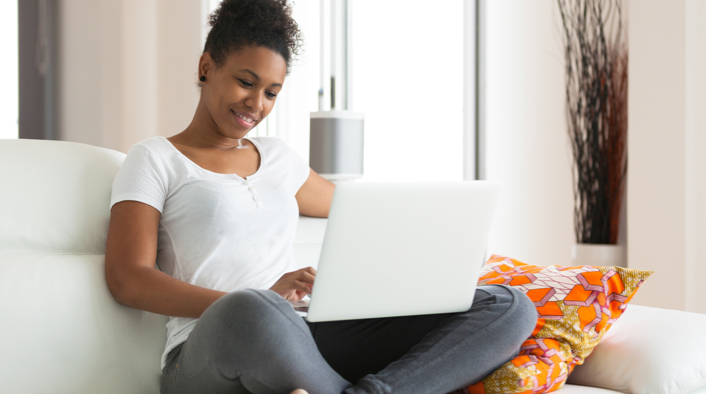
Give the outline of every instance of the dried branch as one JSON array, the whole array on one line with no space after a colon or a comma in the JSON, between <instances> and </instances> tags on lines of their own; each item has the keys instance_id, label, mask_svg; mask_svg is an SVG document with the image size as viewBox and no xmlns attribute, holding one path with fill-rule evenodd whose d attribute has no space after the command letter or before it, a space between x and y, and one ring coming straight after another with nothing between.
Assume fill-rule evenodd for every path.
<instances>
[{"instance_id":1,"label":"dried branch","mask_svg":"<svg viewBox=\"0 0 706 394\"><path fill-rule=\"evenodd\" d=\"M566 117L573 158L572 176L574 187L574 224L577 243L616 244L617 240L627 165L627 49L624 42L621 0L557 0L564 32L565 70Z\"/></svg>"}]
</instances>

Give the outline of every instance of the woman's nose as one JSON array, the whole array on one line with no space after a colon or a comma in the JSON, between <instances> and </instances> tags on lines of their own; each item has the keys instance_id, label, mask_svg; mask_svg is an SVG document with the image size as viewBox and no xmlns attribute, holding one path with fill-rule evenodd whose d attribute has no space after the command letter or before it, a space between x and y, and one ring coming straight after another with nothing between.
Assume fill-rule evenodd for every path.
<instances>
[{"instance_id":1,"label":"woman's nose","mask_svg":"<svg viewBox=\"0 0 706 394\"><path fill-rule=\"evenodd\" d=\"M249 107L254 111L259 112L263 110L263 103L264 101L261 93L259 92L252 92L252 94L250 94L246 100L245 104Z\"/></svg>"}]
</instances>

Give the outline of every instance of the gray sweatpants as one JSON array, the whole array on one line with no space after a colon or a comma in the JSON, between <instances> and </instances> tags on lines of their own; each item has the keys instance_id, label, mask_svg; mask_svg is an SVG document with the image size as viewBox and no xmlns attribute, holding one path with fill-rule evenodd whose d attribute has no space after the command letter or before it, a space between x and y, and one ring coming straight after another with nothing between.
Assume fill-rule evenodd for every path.
<instances>
[{"instance_id":1,"label":"gray sweatpants","mask_svg":"<svg viewBox=\"0 0 706 394\"><path fill-rule=\"evenodd\" d=\"M296 314L288 302L272 291L250 290L234 292L221 298L205 311L186 342L170 352L162 377L161 393L166 394L197 393L226 394L254 393L283 394L302 387L311 394L366 393L425 394L443 394L476 382L518 354L521 343L531 334L537 319L535 306L524 293L511 287L493 285L478 287L472 307L468 311L460 313L316 323L309 323Z\"/></svg>"}]
</instances>

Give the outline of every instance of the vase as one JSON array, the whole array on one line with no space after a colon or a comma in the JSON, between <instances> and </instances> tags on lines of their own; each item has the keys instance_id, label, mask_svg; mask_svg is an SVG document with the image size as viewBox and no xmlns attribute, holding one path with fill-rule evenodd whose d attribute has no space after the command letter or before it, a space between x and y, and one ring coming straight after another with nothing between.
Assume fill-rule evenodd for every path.
<instances>
[{"instance_id":1,"label":"vase","mask_svg":"<svg viewBox=\"0 0 706 394\"><path fill-rule=\"evenodd\" d=\"M624 245L600 244L590 244L581 243L572 245L572 266L584 265L603 266L614 266L627 267L627 260Z\"/></svg>"}]
</instances>

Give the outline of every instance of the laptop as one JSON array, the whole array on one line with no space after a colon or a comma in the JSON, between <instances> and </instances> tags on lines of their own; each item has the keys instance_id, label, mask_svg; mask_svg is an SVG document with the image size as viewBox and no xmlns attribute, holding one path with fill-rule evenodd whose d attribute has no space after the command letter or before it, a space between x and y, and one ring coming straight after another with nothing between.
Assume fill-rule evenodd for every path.
<instances>
[{"instance_id":1,"label":"laptop","mask_svg":"<svg viewBox=\"0 0 706 394\"><path fill-rule=\"evenodd\" d=\"M499 183L484 181L463 181L459 182L348 182L337 185L332 202L315 281L310 300L293 302L295 309L310 322L315 322L459 312L468 310L472 304L478 275L486 256L486 247L499 191Z\"/></svg>"}]
</instances>

